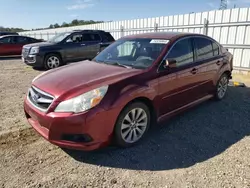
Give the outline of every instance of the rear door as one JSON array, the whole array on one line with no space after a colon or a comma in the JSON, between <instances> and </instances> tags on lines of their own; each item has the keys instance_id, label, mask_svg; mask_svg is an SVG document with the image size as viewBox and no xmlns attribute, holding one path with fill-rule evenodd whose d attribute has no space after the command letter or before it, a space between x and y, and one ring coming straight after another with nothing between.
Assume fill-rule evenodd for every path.
<instances>
[{"instance_id":1,"label":"rear door","mask_svg":"<svg viewBox=\"0 0 250 188\"><path fill-rule=\"evenodd\" d=\"M205 37L198 36L193 38L195 49L195 55L196 53L195 59L195 63L197 66L200 83L199 91L200 95L204 95L211 94L211 93L214 89L214 85L213 81L214 81L216 75L223 63L223 58L220 54L219 49L219 47L217 43L211 39L206 37Z\"/></svg>"},{"instance_id":2,"label":"rear door","mask_svg":"<svg viewBox=\"0 0 250 188\"><path fill-rule=\"evenodd\" d=\"M82 59L91 59L95 57L99 51L100 47L101 39L100 35L97 33L92 32L90 33L83 33L83 38L81 46L79 50L80 55Z\"/></svg>"},{"instance_id":3,"label":"rear door","mask_svg":"<svg viewBox=\"0 0 250 188\"><path fill-rule=\"evenodd\" d=\"M200 80L197 76L197 69L194 63L194 55L192 39L190 37L186 37L178 40L171 48L165 58L166 59L173 59L177 61L177 68L170 68L168 67L164 68L162 63L159 69L159 85L160 107L160 115L162 116L169 113L181 108L186 105L196 100L197 100L197 88L199 84Z\"/></svg>"}]
</instances>

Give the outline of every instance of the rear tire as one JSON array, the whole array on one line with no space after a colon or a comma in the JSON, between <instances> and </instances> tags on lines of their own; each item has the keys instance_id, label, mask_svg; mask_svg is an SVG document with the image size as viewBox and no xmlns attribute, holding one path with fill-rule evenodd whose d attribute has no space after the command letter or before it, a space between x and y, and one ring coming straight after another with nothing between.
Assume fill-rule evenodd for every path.
<instances>
[{"instance_id":1,"label":"rear tire","mask_svg":"<svg viewBox=\"0 0 250 188\"><path fill-rule=\"evenodd\" d=\"M46 56L44 62L44 66L46 70L53 69L58 67L62 65L62 61L61 56L57 54L52 53L47 55Z\"/></svg>"},{"instance_id":2,"label":"rear tire","mask_svg":"<svg viewBox=\"0 0 250 188\"><path fill-rule=\"evenodd\" d=\"M130 147L138 143L146 134L150 126L151 119L150 112L148 106L141 102L136 102L130 104L122 111L118 117L114 132L115 140L115 144L121 147Z\"/></svg>"},{"instance_id":3,"label":"rear tire","mask_svg":"<svg viewBox=\"0 0 250 188\"><path fill-rule=\"evenodd\" d=\"M226 95L228 87L229 79L228 75L224 73L223 75L222 73L222 75L218 81L216 85L215 98L217 100L222 100Z\"/></svg>"}]
</instances>

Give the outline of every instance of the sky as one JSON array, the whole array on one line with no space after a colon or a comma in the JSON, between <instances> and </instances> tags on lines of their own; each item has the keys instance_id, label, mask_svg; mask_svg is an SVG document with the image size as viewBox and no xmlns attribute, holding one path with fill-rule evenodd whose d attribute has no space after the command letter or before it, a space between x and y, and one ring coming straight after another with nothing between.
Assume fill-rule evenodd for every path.
<instances>
[{"instance_id":1,"label":"sky","mask_svg":"<svg viewBox=\"0 0 250 188\"><path fill-rule=\"evenodd\" d=\"M26 29L39 28L43 28L56 23L61 24L64 22L70 22L74 19L92 20L111 21L135 19L140 18L144 18L182 14L193 12L198 12L207 11L219 8L220 0L0 0L0 26L7 27L17 27ZM250 7L250 0L228 0L228 8L233 8L234 4L238 7Z\"/></svg>"}]
</instances>

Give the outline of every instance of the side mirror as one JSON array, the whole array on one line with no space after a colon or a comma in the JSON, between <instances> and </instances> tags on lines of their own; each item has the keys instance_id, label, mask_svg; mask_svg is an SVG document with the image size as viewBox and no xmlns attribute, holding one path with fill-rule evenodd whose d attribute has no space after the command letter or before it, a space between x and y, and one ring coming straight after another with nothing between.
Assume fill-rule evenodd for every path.
<instances>
[{"instance_id":1,"label":"side mirror","mask_svg":"<svg viewBox=\"0 0 250 188\"><path fill-rule=\"evenodd\" d=\"M164 60L164 67L166 68L167 67L172 68L176 68L177 66L177 61L174 59L168 59Z\"/></svg>"}]
</instances>

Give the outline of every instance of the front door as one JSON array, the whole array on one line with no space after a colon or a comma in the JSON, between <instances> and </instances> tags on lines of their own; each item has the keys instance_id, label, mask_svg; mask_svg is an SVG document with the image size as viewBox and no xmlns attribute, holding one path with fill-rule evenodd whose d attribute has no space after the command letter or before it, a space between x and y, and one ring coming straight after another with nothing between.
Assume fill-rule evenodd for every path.
<instances>
[{"instance_id":1,"label":"front door","mask_svg":"<svg viewBox=\"0 0 250 188\"><path fill-rule=\"evenodd\" d=\"M65 58L67 62L71 62L80 60L81 59L81 55L79 51L80 47L81 49L82 41L82 34L80 33L75 33L67 37L63 45L63 50L64 58Z\"/></svg>"},{"instance_id":2,"label":"front door","mask_svg":"<svg viewBox=\"0 0 250 188\"><path fill-rule=\"evenodd\" d=\"M5 56L16 55L15 52L15 44L13 42L13 37L11 36L7 36L9 37L4 37L0 39L0 56Z\"/></svg>"},{"instance_id":3,"label":"front door","mask_svg":"<svg viewBox=\"0 0 250 188\"><path fill-rule=\"evenodd\" d=\"M172 47L167 55L165 59L172 59L176 60L177 64L177 68L172 68L160 66L159 71L159 94L161 102L160 103L160 108L159 115L162 116L179 109L184 106L189 104L197 99L197 93L199 85L199 76L198 70L194 62L194 55L192 39L190 38L182 38L177 41Z\"/></svg>"}]
</instances>

